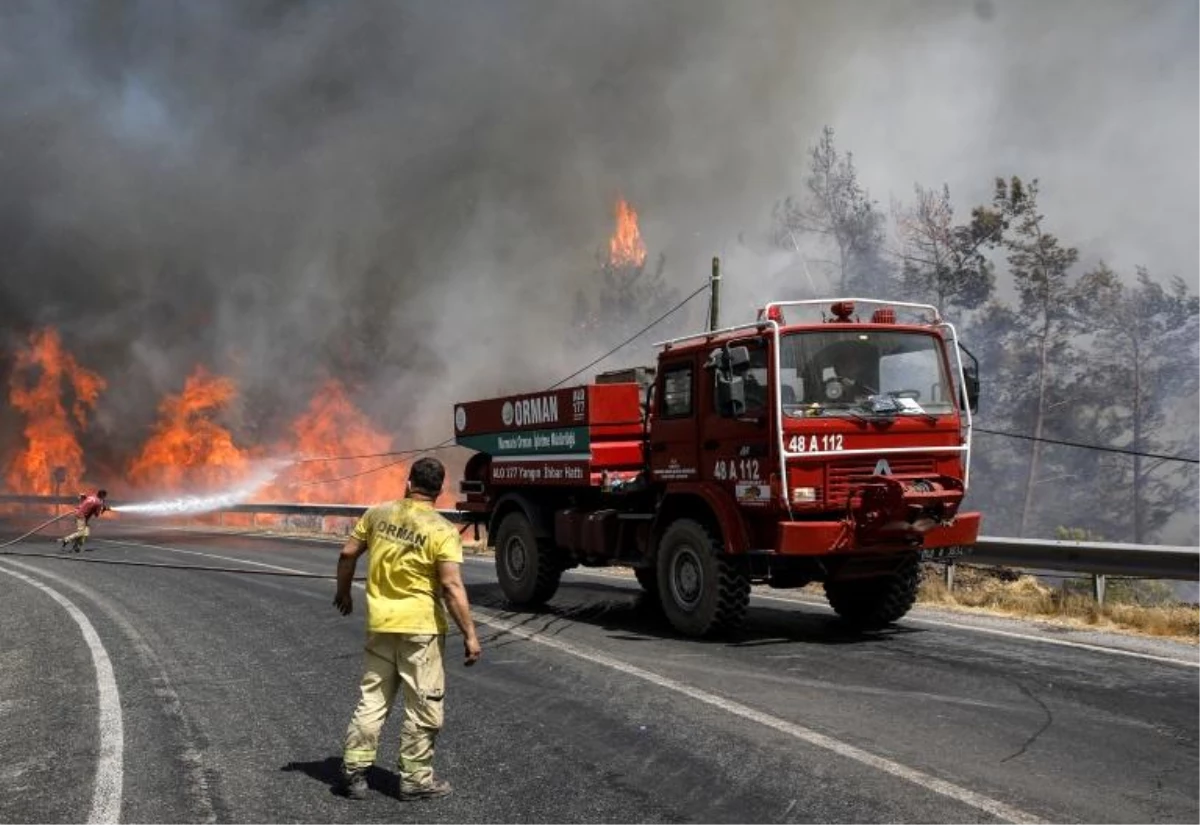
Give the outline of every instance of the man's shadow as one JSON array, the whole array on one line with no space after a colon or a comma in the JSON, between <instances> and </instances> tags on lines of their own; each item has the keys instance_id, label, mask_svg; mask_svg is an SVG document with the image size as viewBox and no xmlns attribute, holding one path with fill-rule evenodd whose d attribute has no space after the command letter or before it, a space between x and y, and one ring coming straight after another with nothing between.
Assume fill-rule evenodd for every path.
<instances>
[{"instance_id":1,"label":"man's shadow","mask_svg":"<svg viewBox=\"0 0 1200 825\"><path fill-rule=\"evenodd\" d=\"M284 772L301 772L314 779L327 785L331 795L342 796L339 790L342 774L342 758L337 756L331 756L320 761L290 762L279 769ZM392 795L396 791L398 779L394 773L373 765L367 771L367 783L370 790Z\"/></svg>"}]
</instances>

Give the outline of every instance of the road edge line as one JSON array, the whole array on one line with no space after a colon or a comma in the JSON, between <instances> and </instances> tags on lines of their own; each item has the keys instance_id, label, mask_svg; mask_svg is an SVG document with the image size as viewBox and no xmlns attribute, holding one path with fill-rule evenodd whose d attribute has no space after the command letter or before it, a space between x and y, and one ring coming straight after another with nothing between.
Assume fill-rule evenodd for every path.
<instances>
[{"instance_id":1,"label":"road edge line","mask_svg":"<svg viewBox=\"0 0 1200 825\"><path fill-rule=\"evenodd\" d=\"M98 695L97 721L99 733L99 744L91 809L87 821L91 823L114 823L120 821L123 787L123 762L124 732L119 690L116 682L111 660L96 630L86 616L73 602L53 588L31 577L7 568L9 564L34 573L40 572L35 567L6 559L0 566L0 570L42 591L63 607L79 627L90 652L95 670Z\"/></svg>"}]
</instances>

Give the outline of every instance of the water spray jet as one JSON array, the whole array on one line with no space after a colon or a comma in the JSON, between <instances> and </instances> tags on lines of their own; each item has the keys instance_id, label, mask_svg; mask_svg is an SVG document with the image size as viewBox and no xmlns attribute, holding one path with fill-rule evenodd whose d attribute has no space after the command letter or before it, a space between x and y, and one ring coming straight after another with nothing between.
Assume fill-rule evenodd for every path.
<instances>
[{"instance_id":1,"label":"water spray jet","mask_svg":"<svg viewBox=\"0 0 1200 825\"><path fill-rule=\"evenodd\" d=\"M189 495L172 498L118 505L110 508L113 512L154 517L165 517L187 515L197 515L216 511L246 502L258 491L272 482L286 468L294 463L290 460L266 461L249 477L230 489L202 495Z\"/></svg>"}]
</instances>

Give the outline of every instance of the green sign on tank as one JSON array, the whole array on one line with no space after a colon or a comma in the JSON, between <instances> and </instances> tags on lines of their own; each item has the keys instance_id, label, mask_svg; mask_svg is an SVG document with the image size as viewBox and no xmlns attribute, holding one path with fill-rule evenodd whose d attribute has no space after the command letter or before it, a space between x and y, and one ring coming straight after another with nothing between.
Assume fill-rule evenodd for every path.
<instances>
[{"instance_id":1,"label":"green sign on tank","mask_svg":"<svg viewBox=\"0 0 1200 825\"><path fill-rule=\"evenodd\" d=\"M588 455L590 448L590 436L588 427L567 428L473 435L457 437L457 444L492 456L557 455Z\"/></svg>"}]
</instances>

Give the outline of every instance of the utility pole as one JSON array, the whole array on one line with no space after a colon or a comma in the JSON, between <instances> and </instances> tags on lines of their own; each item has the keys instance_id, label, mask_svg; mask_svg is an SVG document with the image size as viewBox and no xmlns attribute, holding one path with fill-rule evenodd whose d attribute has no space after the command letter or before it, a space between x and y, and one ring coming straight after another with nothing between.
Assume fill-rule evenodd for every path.
<instances>
[{"instance_id":1,"label":"utility pole","mask_svg":"<svg viewBox=\"0 0 1200 825\"><path fill-rule=\"evenodd\" d=\"M61 495L61 486L67 479L67 468L63 466L56 466L53 471L52 475L52 479L54 483L55 497L57 500ZM57 517L60 513L61 502L55 501L55 514Z\"/></svg>"},{"instance_id":2,"label":"utility pole","mask_svg":"<svg viewBox=\"0 0 1200 825\"><path fill-rule=\"evenodd\" d=\"M720 262L718 257L714 256L712 259L712 272L710 282L710 307L709 330L712 331L719 328L720 283L721 278L720 273Z\"/></svg>"}]
</instances>

